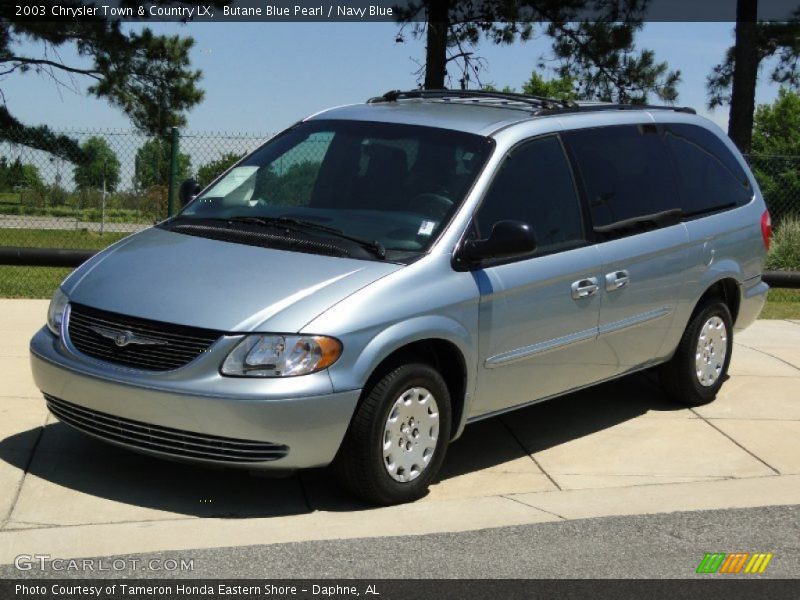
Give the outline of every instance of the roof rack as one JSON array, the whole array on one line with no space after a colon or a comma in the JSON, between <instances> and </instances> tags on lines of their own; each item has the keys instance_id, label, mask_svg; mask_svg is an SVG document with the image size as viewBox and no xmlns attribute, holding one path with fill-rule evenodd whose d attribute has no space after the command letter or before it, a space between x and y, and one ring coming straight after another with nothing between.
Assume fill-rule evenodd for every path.
<instances>
[{"instance_id":1,"label":"roof rack","mask_svg":"<svg viewBox=\"0 0 800 600\"><path fill-rule=\"evenodd\" d=\"M472 101L477 105L502 106L508 108L524 109L528 110L534 109L536 115L542 115L613 110L667 110L692 114L697 114L693 108L662 105L646 105L607 103L580 104L571 100L563 100L524 94L481 90L462 90L434 89L428 90L419 89L410 91L392 90L382 95L368 99L366 103L374 103L393 102L405 99L437 99L445 102L460 101Z\"/></svg>"},{"instance_id":2,"label":"roof rack","mask_svg":"<svg viewBox=\"0 0 800 600\"><path fill-rule=\"evenodd\" d=\"M513 108L533 108L538 110L545 109L549 110L570 107L577 108L578 104L573 101L556 99L516 93L481 90L418 89L408 91L394 90L387 92L381 96L371 98L366 102L371 103L392 102L403 99L437 99L445 101L472 100L477 104L499 104Z\"/></svg>"},{"instance_id":3,"label":"roof rack","mask_svg":"<svg viewBox=\"0 0 800 600\"><path fill-rule=\"evenodd\" d=\"M597 104L576 104L574 107L554 109L546 109L539 112L540 115L598 111L611 110L667 110L677 112L692 114L696 114L696 110L690 107L682 106L639 104L599 103Z\"/></svg>"}]
</instances>

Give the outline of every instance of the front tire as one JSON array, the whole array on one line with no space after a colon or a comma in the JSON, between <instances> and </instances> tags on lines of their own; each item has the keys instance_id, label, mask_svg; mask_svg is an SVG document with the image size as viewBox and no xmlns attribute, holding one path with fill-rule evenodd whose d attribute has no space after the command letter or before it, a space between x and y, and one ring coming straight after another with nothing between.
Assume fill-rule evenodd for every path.
<instances>
[{"instance_id":1,"label":"front tire","mask_svg":"<svg viewBox=\"0 0 800 600\"><path fill-rule=\"evenodd\" d=\"M409 363L394 368L364 390L362 398L334 463L334 468L343 484L355 495L372 503L388 505L412 501L425 495L429 485L441 467L450 437L451 425L451 401L445 381L436 369L424 363Z\"/></svg>"},{"instance_id":2,"label":"front tire","mask_svg":"<svg viewBox=\"0 0 800 600\"><path fill-rule=\"evenodd\" d=\"M732 318L728 307L721 299L714 297L705 301L689 322L673 358L661 368L660 375L662 384L672 397L679 402L692 406L701 406L714 400L726 378L732 352L733 336Z\"/></svg>"}]
</instances>

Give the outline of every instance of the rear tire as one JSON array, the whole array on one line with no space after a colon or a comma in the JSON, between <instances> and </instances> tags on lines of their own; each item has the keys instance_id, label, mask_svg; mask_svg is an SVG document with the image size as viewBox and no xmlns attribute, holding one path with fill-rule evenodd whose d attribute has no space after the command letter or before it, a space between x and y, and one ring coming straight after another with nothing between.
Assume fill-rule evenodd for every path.
<instances>
[{"instance_id":1,"label":"rear tire","mask_svg":"<svg viewBox=\"0 0 800 600\"><path fill-rule=\"evenodd\" d=\"M719 297L712 297L703 302L688 324L673 358L661 367L659 375L663 386L676 401L692 406L701 406L714 400L726 378L732 352L733 336L732 318L728 307Z\"/></svg>"},{"instance_id":2,"label":"rear tire","mask_svg":"<svg viewBox=\"0 0 800 600\"><path fill-rule=\"evenodd\" d=\"M340 480L353 494L372 503L388 505L413 501L425 495L429 485L441 467L450 437L451 425L451 401L445 381L434 367L420 363L410 363L395 367L365 390L333 466Z\"/></svg>"}]
</instances>

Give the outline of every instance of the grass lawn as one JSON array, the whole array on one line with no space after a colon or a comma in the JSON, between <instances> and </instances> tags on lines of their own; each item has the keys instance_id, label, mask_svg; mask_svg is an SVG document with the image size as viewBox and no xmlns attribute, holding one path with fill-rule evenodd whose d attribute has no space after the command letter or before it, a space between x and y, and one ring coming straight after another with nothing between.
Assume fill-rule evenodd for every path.
<instances>
[{"instance_id":1,"label":"grass lawn","mask_svg":"<svg viewBox=\"0 0 800 600\"><path fill-rule=\"evenodd\" d=\"M767 302L760 316L763 319L800 319L800 289L773 289L769 293Z\"/></svg>"},{"instance_id":2,"label":"grass lawn","mask_svg":"<svg viewBox=\"0 0 800 600\"><path fill-rule=\"evenodd\" d=\"M97 232L82 230L54 230L1 228L0 233L0 246L42 247L49 248L96 249L101 249L129 234L125 233L113 233L107 232L101 235Z\"/></svg>"},{"instance_id":3,"label":"grass lawn","mask_svg":"<svg viewBox=\"0 0 800 600\"><path fill-rule=\"evenodd\" d=\"M129 234L121 233L100 233L79 230L0 229L0 246L44 247L49 248L102 249ZM0 265L0 298L49 298L64 278L71 272L72 268L12 266Z\"/></svg>"},{"instance_id":4,"label":"grass lawn","mask_svg":"<svg viewBox=\"0 0 800 600\"><path fill-rule=\"evenodd\" d=\"M49 298L61 282L72 270L71 268L49 267L5 266L0 264L0 298Z\"/></svg>"}]
</instances>

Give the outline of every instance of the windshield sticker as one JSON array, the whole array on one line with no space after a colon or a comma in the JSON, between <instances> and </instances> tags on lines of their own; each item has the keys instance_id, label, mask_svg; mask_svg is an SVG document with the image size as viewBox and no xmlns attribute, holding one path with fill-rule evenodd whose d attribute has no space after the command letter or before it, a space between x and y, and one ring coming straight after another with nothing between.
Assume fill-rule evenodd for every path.
<instances>
[{"instance_id":1,"label":"windshield sticker","mask_svg":"<svg viewBox=\"0 0 800 600\"><path fill-rule=\"evenodd\" d=\"M219 182L211 189L207 192L206 196L219 197L223 197L227 195L238 188L243 184L260 168L256 166L243 166L237 167L232 170Z\"/></svg>"},{"instance_id":2,"label":"windshield sticker","mask_svg":"<svg viewBox=\"0 0 800 600\"><path fill-rule=\"evenodd\" d=\"M422 222L422 223L418 231L418 235L425 236L430 236L435 228L435 222L426 220Z\"/></svg>"}]
</instances>

